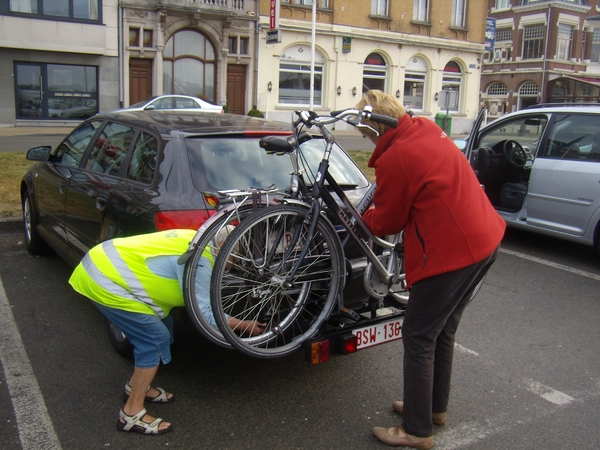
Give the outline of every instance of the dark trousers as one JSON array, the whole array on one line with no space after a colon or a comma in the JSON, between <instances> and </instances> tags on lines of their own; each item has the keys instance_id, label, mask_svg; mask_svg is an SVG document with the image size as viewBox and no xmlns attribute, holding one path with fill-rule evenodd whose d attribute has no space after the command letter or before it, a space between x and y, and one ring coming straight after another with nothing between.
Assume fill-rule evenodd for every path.
<instances>
[{"instance_id":1,"label":"dark trousers","mask_svg":"<svg viewBox=\"0 0 600 450\"><path fill-rule=\"evenodd\" d=\"M412 286L402 329L404 350L404 392L403 429L409 434L422 437L427 437L433 435L432 412L442 413L447 411L450 390L455 334L463 312L472 297L473 292L497 257L498 248L490 256L480 262L462 269L427 278L416 283Z\"/></svg>"}]
</instances>

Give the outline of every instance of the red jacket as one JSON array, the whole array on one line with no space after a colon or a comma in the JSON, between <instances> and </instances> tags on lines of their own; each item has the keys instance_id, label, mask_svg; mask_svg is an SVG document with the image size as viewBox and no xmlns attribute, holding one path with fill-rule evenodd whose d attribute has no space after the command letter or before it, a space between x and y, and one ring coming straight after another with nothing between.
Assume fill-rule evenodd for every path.
<instances>
[{"instance_id":1,"label":"red jacket","mask_svg":"<svg viewBox=\"0 0 600 450\"><path fill-rule=\"evenodd\" d=\"M505 222L492 207L466 158L447 135L431 120L424 118L412 118L405 114L400 120L397 128L389 130L382 135L369 161L369 167L375 167L377 188L374 197L374 207L365 212L364 218L375 234L379 236L395 234L404 229L406 279L409 286L425 278L460 269L481 261L491 254L500 243L505 229Z\"/></svg>"}]
</instances>

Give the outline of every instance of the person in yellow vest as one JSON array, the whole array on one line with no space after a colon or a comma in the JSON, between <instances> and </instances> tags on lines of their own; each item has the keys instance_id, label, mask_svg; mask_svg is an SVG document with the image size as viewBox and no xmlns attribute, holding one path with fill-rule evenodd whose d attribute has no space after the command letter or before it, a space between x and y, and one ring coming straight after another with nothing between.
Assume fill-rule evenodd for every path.
<instances>
[{"instance_id":1,"label":"person in yellow vest","mask_svg":"<svg viewBox=\"0 0 600 450\"><path fill-rule=\"evenodd\" d=\"M123 431L132 431L151 435L162 434L172 430L171 424L161 419L150 416L144 407L144 402L165 403L172 401L174 396L161 388L151 386L161 360L165 364L171 361L170 346L173 341L173 320L169 313L173 307L184 306L183 287L183 265L177 264L177 260L187 249L196 232L192 230L177 229L105 241L91 249L75 269L69 280L72 287L79 293L91 299L96 307L117 327L124 333L134 348L135 371L124 389L125 405L120 411L116 429ZM208 283L214 262L214 257L207 248L201 257L203 272L199 277L204 285L197 289L197 300L205 317L212 325L216 326L210 307ZM242 321L229 317L229 322L232 327L240 326L252 335L264 332L264 325L254 321Z\"/></svg>"}]
</instances>

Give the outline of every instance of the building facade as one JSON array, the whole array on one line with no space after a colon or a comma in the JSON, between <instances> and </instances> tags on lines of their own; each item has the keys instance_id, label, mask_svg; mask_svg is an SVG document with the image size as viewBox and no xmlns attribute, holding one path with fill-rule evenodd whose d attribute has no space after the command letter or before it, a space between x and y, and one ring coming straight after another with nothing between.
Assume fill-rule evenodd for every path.
<instances>
[{"instance_id":1,"label":"building facade","mask_svg":"<svg viewBox=\"0 0 600 450\"><path fill-rule=\"evenodd\" d=\"M5 0L0 3L0 124L4 125L48 123L62 123L87 117L101 109L117 108L119 103L118 37L117 0L91 0L84 2L73 0L50 1L44 0Z\"/></svg>"},{"instance_id":2,"label":"building facade","mask_svg":"<svg viewBox=\"0 0 600 450\"><path fill-rule=\"evenodd\" d=\"M489 0L489 16L496 19L495 47L484 55L481 88L482 105L488 108L490 119L539 103L598 103L600 99L600 9L598 0Z\"/></svg>"},{"instance_id":3,"label":"building facade","mask_svg":"<svg viewBox=\"0 0 600 450\"><path fill-rule=\"evenodd\" d=\"M227 104L230 112L244 114L253 106L256 63L255 39L258 17L257 0L4 0L0 4L0 125L62 124L79 121L98 112L125 107L154 95L181 94L196 96L221 105Z\"/></svg>"},{"instance_id":4,"label":"building facade","mask_svg":"<svg viewBox=\"0 0 600 450\"><path fill-rule=\"evenodd\" d=\"M351 107L358 102L361 93L369 89L380 89L395 96L419 114L433 119L437 112L446 111L445 105L438 105L439 91L448 90L455 93L445 97L452 101L446 106L453 119L452 133L468 132L480 106L479 95L481 61L484 51L487 0L416 0L412 1L364 0L350 2L337 0L318 0L317 7L314 71L313 109L320 113ZM312 0L281 0L279 22L280 42L274 43L266 38L270 31L270 0L261 0L258 48L259 70L257 75L256 106L270 118L289 122L294 109L310 107L310 69L312 57L311 38Z\"/></svg>"},{"instance_id":5,"label":"building facade","mask_svg":"<svg viewBox=\"0 0 600 450\"><path fill-rule=\"evenodd\" d=\"M289 122L293 110L310 107L312 0L280 0L279 38L274 41L270 27L271 0L6 0L0 3L0 106L0 125L57 124L79 121L97 112L125 107L154 95L167 94L188 94L225 106L230 113L244 114L256 106L268 117ZM418 113L433 119L437 112L448 110L453 118L452 132L467 132L479 108L481 61L484 51L487 0L420 0L404 1L378 0L317 0L313 107L319 113L353 106L366 89L380 89L395 96ZM447 104L437 104L440 91L450 91Z\"/></svg>"}]
</instances>

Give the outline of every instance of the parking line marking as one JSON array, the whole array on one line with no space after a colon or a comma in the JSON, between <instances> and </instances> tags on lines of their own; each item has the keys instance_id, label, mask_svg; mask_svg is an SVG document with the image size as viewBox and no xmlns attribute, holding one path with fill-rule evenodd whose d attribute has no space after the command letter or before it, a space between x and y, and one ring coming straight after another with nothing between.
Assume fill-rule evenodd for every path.
<instances>
[{"instance_id":1,"label":"parking line marking","mask_svg":"<svg viewBox=\"0 0 600 450\"><path fill-rule=\"evenodd\" d=\"M20 439L23 450L58 450L62 448L47 409L38 383L28 358L5 291L0 278L0 362L3 366L7 384L16 419Z\"/></svg>"},{"instance_id":2,"label":"parking line marking","mask_svg":"<svg viewBox=\"0 0 600 450\"><path fill-rule=\"evenodd\" d=\"M550 402L560 406L564 406L576 400L574 398L564 393L544 385L536 381L532 380L525 380L528 390Z\"/></svg>"},{"instance_id":3,"label":"parking line marking","mask_svg":"<svg viewBox=\"0 0 600 450\"><path fill-rule=\"evenodd\" d=\"M475 356L479 356L479 353L478 353L459 344L455 342L454 346L455 348L456 349L464 353L466 353Z\"/></svg>"},{"instance_id":4,"label":"parking line marking","mask_svg":"<svg viewBox=\"0 0 600 450\"><path fill-rule=\"evenodd\" d=\"M556 263L540 258L532 256L526 254L505 249L501 248L499 251L503 253L517 257L535 262L561 270L593 279L600 282L600 275L577 269L564 265Z\"/></svg>"}]
</instances>

